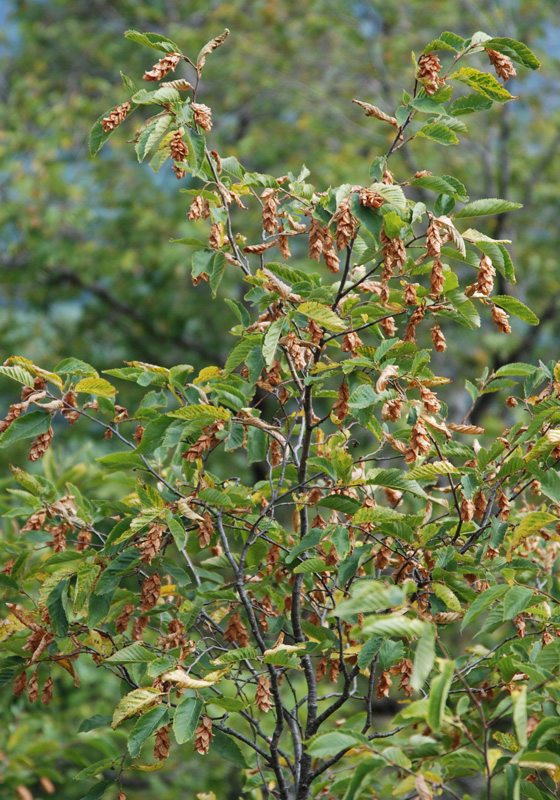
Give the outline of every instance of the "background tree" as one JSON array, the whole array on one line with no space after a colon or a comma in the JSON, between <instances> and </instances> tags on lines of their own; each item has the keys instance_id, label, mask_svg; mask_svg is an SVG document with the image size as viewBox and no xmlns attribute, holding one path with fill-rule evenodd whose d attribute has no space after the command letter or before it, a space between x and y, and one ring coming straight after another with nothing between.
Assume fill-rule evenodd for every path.
<instances>
[{"instance_id":1,"label":"background tree","mask_svg":"<svg viewBox=\"0 0 560 800\"><path fill-rule=\"evenodd\" d=\"M83 732L112 727L89 742L100 758L67 746L64 757L84 764L76 779L92 781L90 788L67 787L68 798L147 790L136 774L157 769L173 749L190 741L200 757L213 751L237 766L235 793L305 798L323 791L350 800L365 791L425 798L463 795L553 797L560 758L557 748L558 594L556 526L558 522L558 365L507 364L469 387L475 409L479 396L500 393L512 419L496 442L446 403L448 378L435 374L455 325L475 333L486 314L501 336L511 333L510 314L533 326L538 319L522 301L494 288L494 278L515 279L506 241L473 228L479 218L513 211L519 204L506 199L470 199L458 178L393 164L392 156L425 141L450 147L467 133L464 118L513 99L505 85L518 69L540 66L530 49L514 39L444 33L421 51L412 86L394 113L357 99L373 124L392 130L384 154L373 159L366 179L317 192L306 171L274 176L242 167L237 158L221 156L205 142L214 122L199 83L207 57L227 39L227 29L192 59L165 36L128 31L127 39L157 52L142 72L152 91L123 76L126 94L95 123L89 144L93 153L134 113L141 123L133 138L137 155L158 170L169 159L179 179L194 178L188 214L197 232L175 246L192 248L192 282L208 284L212 296L232 293L223 276L243 299L227 298L238 340L222 365L165 367L135 360L105 374L141 386L142 400L135 412L115 402L116 388L91 365L72 356L50 370L21 357L10 357L0 372L23 385L21 402L12 404L2 426L1 447L30 439L29 460L45 459L46 477L11 468L19 484L5 517L26 522L6 527L2 584L10 613L3 623L2 677L17 697L58 703L56 673L90 677L93 662L103 674L113 673L124 694L109 718L96 714L80 724ZM6 784L26 800L32 786L50 794L66 773L44 744L38 752L8 739ZM83 453L68 455L69 471L49 458L55 418L67 423L100 427L117 446L92 469ZM394 675L408 704L395 708L389 699ZM464 650L457 640L458 627L482 639ZM477 67L491 65L502 82ZM180 62L192 66L185 83Z\"/></svg>"}]
</instances>

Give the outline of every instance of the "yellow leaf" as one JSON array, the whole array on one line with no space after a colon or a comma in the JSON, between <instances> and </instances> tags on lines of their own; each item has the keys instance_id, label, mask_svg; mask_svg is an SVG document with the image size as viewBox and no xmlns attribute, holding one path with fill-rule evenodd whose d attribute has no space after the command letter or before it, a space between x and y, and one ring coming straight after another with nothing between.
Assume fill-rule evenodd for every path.
<instances>
[{"instance_id":1,"label":"yellow leaf","mask_svg":"<svg viewBox=\"0 0 560 800\"><path fill-rule=\"evenodd\" d=\"M67 658L66 658L55 661L56 665L57 664L69 673L73 678L75 687L79 688L81 684L81 681L79 676L75 669L73 664L71 660Z\"/></svg>"},{"instance_id":2,"label":"yellow leaf","mask_svg":"<svg viewBox=\"0 0 560 800\"><path fill-rule=\"evenodd\" d=\"M100 378L84 378L78 382L74 388L76 392L91 394L104 397L112 397L118 392L107 380Z\"/></svg>"},{"instance_id":3,"label":"yellow leaf","mask_svg":"<svg viewBox=\"0 0 560 800\"><path fill-rule=\"evenodd\" d=\"M222 371L216 366L210 366L202 369L194 380L194 384L198 384L203 383L213 378L220 376Z\"/></svg>"},{"instance_id":4,"label":"yellow leaf","mask_svg":"<svg viewBox=\"0 0 560 800\"><path fill-rule=\"evenodd\" d=\"M163 693L153 687L147 687L134 690L123 697L117 706L113 714L112 727L114 729L124 720L155 704Z\"/></svg>"},{"instance_id":5,"label":"yellow leaf","mask_svg":"<svg viewBox=\"0 0 560 800\"><path fill-rule=\"evenodd\" d=\"M0 621L0 642L10 638L14 634L22 630L26 629L26 626L16 618L13 614L9 614L7 618Z\"/></svg>"}]
</instances>

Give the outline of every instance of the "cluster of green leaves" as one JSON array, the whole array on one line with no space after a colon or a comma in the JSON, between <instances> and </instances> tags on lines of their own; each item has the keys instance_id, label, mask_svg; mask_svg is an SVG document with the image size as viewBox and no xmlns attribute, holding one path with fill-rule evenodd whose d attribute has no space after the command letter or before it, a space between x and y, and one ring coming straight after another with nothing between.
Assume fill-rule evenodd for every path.
<instances>
[{"instance_id":1,"label":"cluster of green leaves","mask_svg":"<svg viewBox=\"0 0 560 800\"><path fill-rule=\"evenodd\" d=\"M61 484L15 467L11 518L27 521L21 538L3 543L2 587L12 611L2 624L2 682L21 686L23 673L43 681L57 663L74 675L87 658L120 678L123 694L110 719L87 720L83 730L102 723L127 730L126 745L85 766L77 777L94 781L84 797L97 798L113 785L127 786L127 768L151 770L162 764L148 759L148 742L169 725L176 745L201 744L201 721L212 725L211 749L243 771L242 793L304 799L323 791L351 800L372 789L381 796L458 796L464 776L478 775L506 797L552 797L560 766L558 673L560 668L558 536L560 376L556 364L510 364L467 385L475 407L484 394L506 392L518 406L498 441L485 442L482 428L448 421L447 405L432 391L449 381L433 372L427 327L476 330L488 305L535 325L537 318L520 300L468 285L485 258L509 281L515 280L507 242L462 226L479 217L511 211L519 204L495 198L469 201L464 184L453 176L418 173L400 180L388 173L387 158L412 139L451 144L467 129L462 117L513 98L490 73L454 64L489 47L529 69L539 65L522 43L479 33L467 40L445 32L423 51L451 53L452 64L431 95L419 80L396 111L397 135L387 154L372 161L369 186L345 184L317 193L306 170L281 177L246 171L236 158L213 155L197 118L197 90L204 59L191 60L167 37L129 31L126 37L161 53L178 53L192 68L193 97L172 85L149 92L123 78L133 106L156 111L135 136L137 153L157 170L171 155L171 135L178 131L190 153L178 166L199 182L191 192L212 224L208 246L201 237L177 240L191 248L194 282L206 279L216 297L226 270L244 274L244 300L225 300L238 320L231 333L238 338L223 367L161 366L138 361L100 375L91 365L72 357L48 371L21 357L8 358L0 373L26 387L0 433L0 447L31 438L36 449L66 421L100 425L118 447L97 461L108 477L96 490L82 493L72 480ZM287 256L279 237L340 269L334 279L323 264L314 271L269 259L274 246ZM247 202L263 211L263 227L257 240L236 234ZM144 394L136 411L115 403L118 380L135 383ZM97 152L109 136L101 121L92 128L91 151ZM433 203L418 202L406 196L411 186L435 193ZM462 629L481 640L463 652L457 635ZM441 267L443 277L437 289L427 279ZM452 91L465 85L474 92L452 99ZM407 698L395 715L391 696ZM402 675L391 693L391 674Z\"/></svg>"}]
</instances>

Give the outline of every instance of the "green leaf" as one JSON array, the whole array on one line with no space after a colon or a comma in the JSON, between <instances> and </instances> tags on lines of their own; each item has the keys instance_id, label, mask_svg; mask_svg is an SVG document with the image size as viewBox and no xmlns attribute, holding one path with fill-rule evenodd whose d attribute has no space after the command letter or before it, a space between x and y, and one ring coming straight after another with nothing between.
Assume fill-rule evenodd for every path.
<instances>
[{"instance_id":1,"label":"green leaf","mask_svg":"<svg viewBox=\"0 0 560 800\"><path fill-rule=\"evenodd\" d=\"M352 498L341 495L329 495L318 500L318 505L324 507L336 510L346 514L353 514L357 512L360 507L360 502Z\"/></svg>"},{"instance_id":2,"label":"green leaf","mask_svg":"<svg viewBox=\"0 0 560 800\"><path fill-rule=\"evenodd\" d=\"M205 151L206 141L204 135L190 128L186 128L186 133L189 143L190 157L193 161L193 177L196 177L197 174L201 172L205 161Z\"/></svg>"},{"instance_id":3,"label":"green leaf","mask_svg":"<svg viewBox=\"0 0 560 800\"><path fill-rule=\"evenodd\" d=\"M22 385L33 386L34 379L34 375L22 366L14 365L16 366L0 366L0 375L2 375L16 381Z\"/></svg>"},{"instance_id":4,"label":"green leaf","mask_svg":"<svg viewBox=\"0 0 560 800\"><path fill-rule=\"evenodd\" d=\"M422 187L441 193L446 194L458 200L466 202L466 198L465 193L457 190L457 186L453 184L446 178L433 175L410 179L410 185Z\"/></svg>"},{"instance_id":5,"label":"green leaf","mask_svg":"<svg viewBox=\"0 0 560 800\"><path fill-rule=\"evenodd\" d=\"M547 751L527 751L519 757L518 762L520 766L525 767L539 769L550 769L555 770L560 767L560 755Z\"/></svg>"},{"instance_id":6,"label":"green leaf","mask_svg":"<svg viewBox=\"0 0 560 800\"><path fill-rule=\"evenodd\" d=\"M319 557L312 557L298 564L293 571L296 574L308 574L322 572L332 569L326 565L324 560Z\"/></svg>"},{"instance_id":7,"label":"green leaf","mask_svg":"<svg viewBox=\"0 0 560 800\"><path fill-rule=\"evenodd\" d=\"M78 729L78 733L87 732L98 727L103 727L109 724L112 718L110 715L96 714L82 721Z\"/></svg>"},{"instance_id":8,"label":"green leaf","mask_svg":"<svg viewBox=\"0 0 560 800\"><path fill-rule=\"evenodd\" d=\"M115 729L123 720L128 718L153 705L163 693L152 687L134 689L122 698L118 704L114 712L112 722L112 728Z\"/></svg>"},{"instance_id":9,"label":"green leaf","mask_svg":"<svg viewBox=\"0 0 560 800\"><path fill-rule=\"evenodd\" d=\"M410 480L418 480L431 479L440 475L451 474L456 474L460 471L451 462L445 461L435 461L428 464L421 465L412 469L407 473L404 474L405 479Z\"/></svg>"},{"instance_id":10,"label":"green leaf","mask_svg":"<svg viewBox=\"0 0 560 800\"><path fill-rule=\"evenodd\" d=\"M475 91L485 97L496 102L503 103L515 98L498 82L494 76L489 73L479 71L473 68L467 68L465 67L449 76L448 80L457 80L467 85Z\"/></svg>"},{"instance_id":11,"label":"green leaf","mask_svg":"<svg viewBox=\"0 0 560 800\"><path fill-rule=\"evenodd\" d=\"M368 384L360 384L351 394L348 402L351 409L363 409L371 406L377 401L377 395L372 386Z\"/></svg>"},{"instance_id":12,"label":"green leaf","mask_svg":"<svg viewBox=\"0 0 560 800\"><path fill-rule=\"evenodd\" d=\"M133 30L127 30L124 34L125 38L137 43L142 44L151 48L162 51L166 53L179 53L181 52L176 44L167 38L159 34L150 32L143 33Z\"/></svg>"},{"instance_id":13,"label":"green leaf","mask_svg":"<svg viewBox=\"0 0 560 800\"><path fill-rule=\"evenodd\" d=\"M183 526L179 521L172 517L170 512L166 510L166 521L176 546L178 550L182 550L185 547L187 535Z\"/></svg>"},{"instance_id":14,"label":"green leaf","mask_svg":"<svg viewBox=\"0 0 560 800\"><path fill-rule=\"evenodd\" d=\"M250 765L236 740L231 736L214 727L214 739L212 747L221 759L225 759L242 769L247 769Z\"/></svg>"},{"instance_id":15,"label":"green leaf","mask_svg":"<svg viewBox=\"0 0 560 800\"><path fill-rule=\"evenodd\" d=\"M374 522L379 523L395 520L403 519L404 514L391 508L380 506L376 506L371 508L360 508L353 517L353 522L357 524Z\"/></svg>"},{"instance_id":16,"label":"green leaf","mask_svg":"<svg viewBox=\"0 0 560 800\"><path fill-rule=\"evenodd\" d=\"M132 758L136 758L139 754L144 743L156 730L166 724L167 720L168 708L163 704L151 709L141 716L134 726L129 736L127 743L128 750Z\"/></svg>"},{"instance_id":17,"label":"green leaf","mask_svg":"<svg viewBox=\"0 0 560 800\"><path fill-rule=\"evenodd\" d=\"M256 659L260 655L254 647L248 646L241 648L235 649L222 654L218 658L213 660L212 664L219 665L232 664L247 659Z\"/></svg>"},{"instance_id":18,"label":"green leaf","mask_svg":"<svg viewBox=\"0 0 560 800\"><path fill-rule=\"evenodd\" d=\"M507 592L509 588L507 584L501 584L487 589L475 598L473 602L469 606L462 622L461 631L470 622L477 618L478 616L491 606L494 601L499 599Z\"/></svg>"},{"instance_id":19,"label":"green leaf","mask_svg":"<svg viewBox=\"0 0 560 800\"><path fill-rule=\"evenodd\" d=\"M528 739L527 734L527 687L523 686L518 690L513 690L511 695L513 703L513 721L517 739L520 747L526 747Z\"/></svg>"},{"instance_id":20,"label":"green leaf","mask_svg":"<svg viewBox=\"0 0 560 800\"><path fill-rule=\"evenodd\" d=\"M524 44L511 38L504 37L490 38L484 42L484 47L495 50L507 56L512 60L530 69L535 70L540 68L540 63L532 51Z\"/></svg>"},{"instance_id":21,"label":"green leaf","mask_svg":"<svg viewBox=\"0 0 560 800\"><path fill-rule=\"evenodd\" d=\"M85 393L105 397L112 397L118 392L109 382L101 378L89 377L81 380L75 385L74 390L79 393Z\"/></svg>"},{"instance_id":22,"label":"green leaf","mask_svg":"<svg viewBox=\"0 0 560 800\"><path fill-rule=\"evenodd\" d=\"M453 216L456 219L460 219L477 217L502 213L521 208L522 204L517 203L501 199L491 198L477 200L467 205Z\"/></svg>"},{"instance_id":23,"label":"green leaf","mask_svg":"<svg viewBox=\"0 0 560 800\"><path fill-rule=\"evenodd\" d=\"M429 676L433 666L435 658L435 630L433 625L427 625L424 629L420 637L416 651L413 669L410 681L410 686L415 690L419 690Z\"/></svg>"},{"instance_id":24,"label":"green leaf","mask_svg":"<svg viewBox=\"0 0 560 800\"><path fill-rule=\"evenodd\" d=\"M425 623L420 620L392 614L390 615L375 615L368 619L364 622L363 631L368 634L375 634L384 635L396 638L399 637L410 639L421 634L424 628Z\"/></svg>"},{"instance_id":25,"label":"green leaf","mask_svg":"<svg viewBox=\"0 0 560 800\"><path fill-rule=\"evenodd\" d=\"M523 303L516 298L508 295L498 295L491 298L492 302L531 325L538 325L540 321L538 317Z\"/></svg>"},{"instance_id":26,"label":"green leaf","mask_svg":"<svg viewBox=\"0 0 560 800\"><path fill-rule=\"evenodd\" d=\"M363 580L356 583L349 598L341 601L332 613L338 617L345 617L362 613L372 613L384 608L398 607L403 602L403 593L401 588L394 585L386 585L379 581Z\"/></svg>"},{"instance_id":27,"label":"green leaf","mask_svg":"<svg viewBox=\"0 0 560 800\"><path fill-rule=\"evenodd\" d=\"M376 771L386 765L385 759L381 756L377 756L358 762L352 771L352 775L346 791L342 800L354 800L359 797L368 787L370 781L369 777L371 772Z\"/></svg>"},{"instance_id":28,"label":"green leaf","mask_svg":"<svg viewBox=\"0 0 560 800\"><path fill-rule=\"evenodd\" d=\"M527 513L518 525L508 549L508 560L510 560L514 549L521 541L535 533L541 528L553 522L557 521L557 517L547 512L541 511L536 511Z\"/></svg>"},{"instance_id":29,"label":"green leaf","mask_svg":"<svg viewBox=\"0 0 560 800\"><path fill-rule=\"evenodd\" d=\"M449 107L449 113L454 116L459 116L490 109L492 106L492 100L479 94L470 94L456 99Z\"/></svg>"},{"instance_id":30,"label":"green leaf","mask_svg":"<svg viewBox=\"0 0 560 800\"><path fill-rule=\"evenodd\" d=\"M112 769L116 763L121 758L114 757L112 758L105 758L87 766L74 775L74 780L78 780L78 781L93 777L98 774L106 770Z\"/></svg>"},{"instance_id":31,"label":"green leaf","mask_svg":"<svg viewBox=\"0 0 560 800\"><path fill-rule=\"evenodd\" d=\"M313 758L327 758L335 755L343 750L350 749L358 744L363 744L362 738L356 733L348 731L330 731L316 736L307 747L307 751Z\"/></svg>"},{"instance_id":32,"label":"green leaf","mask_svg":"<svg viewBox=\"0 0 560 800\"><path fill-rule=\"evenodd\" d=\"M113 453L96 459L100 464L109 470L114 471L125 469L132 469L143 468L145 465L140 455L137 454L132 451L128 452L123 452Z\"/></svg>"},{"instance_id":33,"label":"green leaf","mask_svg":"<svg viewBox=\"0 0 560 800\"><path fill-rule=\"evenodd\" d=\"M377 654L384 641L384 638L380 636L371 636L364 644L361 649L357 660L358 666L361 670L365 670L371 663L373 659Z\"/></svg>"},{"instance_id":34,"label":"green leaf","mask_svg":"<svg viewBox=\"0 0 560 800\"><path fill-rule=\"evenodd\" d=\"M224 274L227 264L224 254L220 252L216 252L210 262L211 270L209 278L209 283L211 290L212 297L216 298L218 289Z\"/></svg>"},{"instance_id":35,"label":"green leaf","mask_svg":"<svg viewBox=\"0 0 560 800\"><path fill-rule=\"evenodd\" d=\"M63 580L55 586L49 595L46 602L47 607L51 621L52 628L54 633L57 638L64 638L68 631L68 621L64 605L64 600L68 585L68 580Z\"/></svg>"},{"instance_id":36,"label":"green leaf","mask_svg":"<svg viewBox=\"0 0 560 800\"><path fill-rule=\"evenodd\" d=\"M196 405L184 406L172 412L168 412L168 416L188 421L208 419L209 422L217 420L228 420L231 416L228 410L220 406L215 406L208 404L198 404Z\"/></svg>"},{"instance_id":37,"label":"green leaf","mask_svg":"<svg viewBox=\"0 0 560 800\"><path fill-rule=\"evenodd\" d=\"M87 602L101 568L100 565L88 561L83 563L78 567L77 574L76 587L74 599L74 612L77 613L81 611Z\"/></svg>"},{"instance_id":38,"label":"green leaf","mask_svg":"<svg viewBox=\"0 0 560 800\"><path fill-rule=\"evenodd\" d=\"M143 432L141 441L135 451L138 454L149 455L153 454L156 449L161 446L165 438L168 429L173 422L173 420L166 416L161 416L147 424Z\"/></svg>"},{"instance_id":39,"label":"green leaf","mask_svg":"<svg viewBox=\"0 0 560 800\"><path fill-rule=\"evenodd\" d=\"M416 133L414 138L420 137L429 139L445 146L458 144L459 140L453 131L448 127L440 123L430 123L425 125Z\"/></svg>"},{"instance_id":40,"label":"green leaf","mask_svg":"<svg viewBox=\"0 0 560 800\"><path fill-rule=\"evenodd\" d=\"M551 469L546 472L539 479L541 483L541 489L543 493L557 504L560 504L560 475L555 470Z\"/></svg>"},{"instance_id":41,"label":"green leaf","mask_svg":"<svg viewBox=\"0 0 560 800\"><path fill-rule=\"evenodd\" d=\"M370 189L381 195L388 203L405 212L407 208L407 199L401 187L396 185L389 185L378 182L371 183Z\"/></svg>"},{"instance_id":42,"label":"green leaf","mask_svg":"<svg viewBox=\"0 0 560 800\"><path fill-rule=\"evenodd\" d=\"M149 122L139 135L135 145L135 149L139 163L142 162L155 144L159 141L166 132L173 120L173 116L169 114L164 114L163 116L155 118Z\"/></svg>"},{"instance_id":43,"label":"green leaf","mask_svg":"<svg viewBox=\"0 0 560 800\"><path fill-rule=\"evenodd\" d=\"M434 582L431 587L435 595L444 602L451 611L458 612L462 611L461 603L453 591L445 584Z\"/></svg>"},{"instance_id":44,"label":"green leaf","mask_svg":"<svg viewBox=\"0 0 560 800\"><path fill-rule=\"evenodd\" d=\"M260 343L263 338L259 335L248 335L241 339L236 345L230 353L226 361L224 368L224 372L226 375L230 373L240 364L245 361L245 359L254 347Z\"/></svg>"},{"instance_id":45,"label":"green leaf","mask_svg":"<svg viewBox=\"0 0 560 800\"><path fill-rule=\"evenodd\" d=\"M531 588L522 586L512 586L507 592L504 599L504 606L503 619L508 620L512 619L520 613L532 603L533 595L533 591Z\"/></svg>"},{"instance_id":46,"label":"green leaf","mask_svg":"<svg viewBox=\"0 0 560 800\"><path fill-rule=\"evenodd\" d=\"M253 426L249 426L247 434L247 443L246 447L248 464L251 464L264 461L266 458L268 447L268 438L266 432L263 430Z\"/></svg>"},{"instance_id":47,"label":"green leaf","mask_svg":"<svg viewBox=\"0 0 560 800\"><path fill-rule=\"evenodd\" d=\"M263 340L262 353L267 367L270 368L274 360L279 339L282 333L284 322L284 318L281 317L271 323L267 330Z\"/></svg>"},{"instance_id":48,"label":"green leaf","mask_svg":"<svg viewBox=\"0 0 560 800\"><path fill-rule=\"evenodd\" d=\"M428 702L427 722L433 732L437 732L441 728L447 699L454 674L454 662L446 660L443 665L442 673L432 682L429 695Z\"/></svg>"},{"instance_id":49,"label":"green leaf","mask_svg":"<svg viewBox=\"0 0 560 800\"><path fill-rule=\"evenodd\" d=\"M329 331L336 331L340 332L346 329L346 325L329 306L320 304L314 301L309 301L301 304L297 307L298 312L304 314L318 323Z\"/></svg>"},{"instance_id":50,"label":"green leaf","mask_svg":"<svg viewBox=\"0 0 560 800\"><path fill-rule=\"evenodd\" d=\"M37 410L19 417L12 422L9 428L0 435L0 447L4 447L22 439L35 438L41 434L45 433L49 430L51 422L50 414Z\"/></svg>"},{"instance_id":51,"label":"green leaf","mask_svg":"<svg viewBox=\"0 0 560 800\"><path fill-rule=\"evenodd\" d=\"M202 698L187 696L179 704L175 712L173 724L173 729L176 740L178 744L183 744L187 741L192 738L198 725L199 718L204 705Z\"/></svg>"},{"instance_id":52,"label":"green leaf","mask_svg":"<svg viewBox=\"0 0 560 800\"><path fill-rule=\"evenodd\" d=\"M136 663L148 663L156 659L156 655L139 643L135 643L118 651L106 659L105 658L105 663L119 664Z\"/></svg>"}]
</instances>

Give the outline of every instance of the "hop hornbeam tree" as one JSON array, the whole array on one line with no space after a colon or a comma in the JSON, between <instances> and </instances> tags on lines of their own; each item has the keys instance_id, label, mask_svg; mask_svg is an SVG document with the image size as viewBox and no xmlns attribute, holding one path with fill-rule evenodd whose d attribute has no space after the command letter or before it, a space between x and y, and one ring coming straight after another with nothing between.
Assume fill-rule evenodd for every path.
<instances>
[{"instance_id":1,"label":"hop hornbeam tree","mask_svg":"<svg viewBox=\"0 0 560 800\"><path fill-rule=\"evenodd\" d=\"M465 186L451 175L393 175L389 166L391 154L420 139L455 146L467 129L464 118L514 99L505 85L519 66L537 70L539 62L523 43L478 32L469 40L445 31L415 61L414 83L392 115L361 99L354 103L395 132L385 155L374 158L363 186L346 184L320 191L307 182L308 170L279 177L246 171L236 158L211 151L212 110L200 100L200 80L207 57L227 39L227 29L192 59L161 34L126 32L127 39L159 52L142 77L156 88L140 88L123 75L130 98L101 116L91 132L92 155L134 113L146 107L151 114L132 136L136 154L157 172L170 160L177 179L189 178L187 217L198 236L175 240L192 249L192 282L208 281L215 298L226 270L239 279L240 298L223 298L236 315L235 342L224 365L209 365L196 375L187 363L169 369L137 361L104 373L111 378L134 382L148 390L135 412L115 402L116 386L85 363L69 357L50 372L21 357L10 357L0 371L24 386L1 425L0 446L31 438L30 461L41 459L65 424L99 426L118 448L97 460L105 479L89 493L14 466L13 508L2 549L1 681L20 695L48 704L57 693L57 667L78 678L81 661L91 659L121 687L110 726L126 730L126 741L109 737L109 754L75 776L93 781L85 796L126 798L128 769L157 769L176 746L197 759L211 752L242 769L244 796L301 800L319 795L354 800L361 795L410 798L508 797L554 798L560 781L560 476L560 365L513 363L465 384L473 403L464 420L449 420L445 392L445 334L480 326L480 314L489 317L503 334L510 332L510 314L537 325L534 313L513 295L492 295L495 270L514 283L513 264L505 240L493 240L475 227L477 219L520 207L502 198L469 200ZM503 392L507 427L495 442L468 420L479 399L489 392ZM5 780L27 798L16 772ZM249 209L259 209L258 228ZM100 722L86 719L83 731Z\"/></svg>"}]
</instances>

